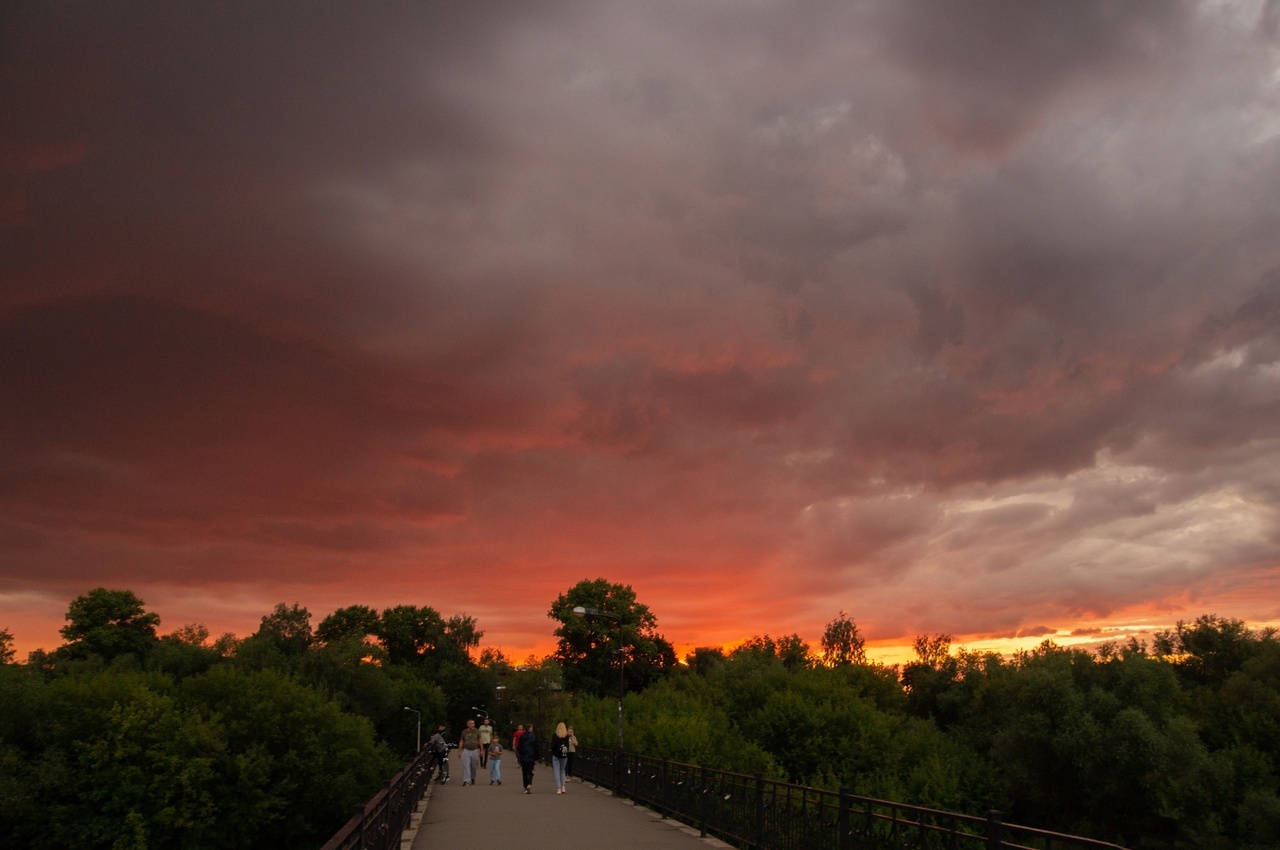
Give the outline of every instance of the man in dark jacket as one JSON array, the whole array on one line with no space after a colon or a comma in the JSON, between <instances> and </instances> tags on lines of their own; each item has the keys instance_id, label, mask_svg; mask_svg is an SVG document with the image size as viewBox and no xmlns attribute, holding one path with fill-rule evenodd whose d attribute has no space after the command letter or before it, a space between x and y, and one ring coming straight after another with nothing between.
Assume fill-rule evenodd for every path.
<instances>
[{"instance_id":1,"label":"man in dark jacket","mask_svg":"<svg viewBox=\"0 0 1280 850\"><path fill-rule=\"evenodd\" d=\"M534 733L532 723L525 726L525 733L520 737L517 749L517 761L521 768L525 794L530 794L534 768L540 757L539 741Z\"/></svg>"}]
</instances>

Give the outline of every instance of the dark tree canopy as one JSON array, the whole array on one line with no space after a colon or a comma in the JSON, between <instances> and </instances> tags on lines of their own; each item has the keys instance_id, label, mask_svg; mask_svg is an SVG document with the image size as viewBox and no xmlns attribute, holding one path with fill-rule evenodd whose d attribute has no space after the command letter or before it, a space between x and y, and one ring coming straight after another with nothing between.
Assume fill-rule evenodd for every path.
<instances>
[{"instance_id":1,"label":"dark tree canopy","mask_svg":"<svg viewBox=\"0 0 1280 850\"><path fill-rule=\"evenodd\" d=\"M61 649L66 655L79 658L96 655L108 660L127 653L142 655L157 642L157 628L160 622L159 615L145 610L143 601L129 590L110 590L99 587L72 601L66 615L67 624L60 629L60 635L69 642Z\"/></svg>"},{"instance_id":2,"label":"dark tree canopy","mask_svg":"<svg viewBox=\"0 0 1280 850\"><path fill-rule=\"evenodd\" d=\"M768 634L752 636L733 649L730 655L735 658L752 658L758 660L776 660L788 669L799 669L810 665L810 646L794 633L775 639Z\"/></svg>"},{"instance_id":3,"label":"dark tree canopy","mask_svg":"<svg viewBox=\"0 0 1280 850\"><path fill-rule=\"evenodd\" d=\"M272 613L263 617L258 631L254 637L266 639L287 655L302 655L313 643L313 635L310 623L311 615L309 611L297 603L287 607L284 603L277 603Z\"/></svg>"},{"instance_id":4,"label":"dark tree canopy","mask_svg":"<svg viewBox=\"0 0 1280 850\"><path fill-rule=\"evenodd\" d=\"M647 606L637 601L635 591L628 585L610 583L604 578L579 582L556 599L548 613L548 617L561 623L554 633L558 640L554 656L564 669L566 688L604 695L617 694L619 679L619 648L624 666L625 685L629 691L640 690L652 683L676 665L674 648L657 631L657 619ZM600 611L605 616L594 618L578 618L572 610L579 606Z\"/></svg>"},{"instance_id":5,"label":"dark tree canopy","mask_svg":"<svg viewBox=\"0 0 1280 850\"><path fill-rule=\"evenodd\" d=\"M380 621L377 611L369 606L353 605L338 609L323 619L317 628L315 634L316 640L325 645L341 643L353 638L361 639L378 634Z\"/></svg>"},{"instance_id":6,"label":"dark tree canopy","mask_svg":"<svg viewBox=\"0 0 1280 850\"><path fill-rule=\"evenodd\" d=\"M439 613L429 606L400 605L384 610L381 616L378 634L391 662L401 664L420 664L445 643L445 624Z\"/></svg>"},{"instance_id":7,"label":"dark tree canopy","mask_svg":"<svg viewBox=\"0 0 1280 850\"><path fill-rule=\"evenodd\" d=\"M865 664L867 660L863 638L854 620L841 610L837 617L827 625L821 640L825 665L835 667Z\"/></svg>"}]
</instances>

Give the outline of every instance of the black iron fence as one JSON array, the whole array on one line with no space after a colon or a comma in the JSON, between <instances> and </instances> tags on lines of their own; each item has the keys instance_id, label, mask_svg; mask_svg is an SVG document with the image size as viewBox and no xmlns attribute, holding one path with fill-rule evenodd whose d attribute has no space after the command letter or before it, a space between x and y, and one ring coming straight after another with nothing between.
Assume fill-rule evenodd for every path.
<instances>
[{"instance_id":1,"label":"black iron fence","mask_svg":"<svg viewBox=\"0 0 1280 850\"><path fill-rule=\"evenodd\" d=\"M428 751L423 750L379 791L369 802L356 806L351 819L323 846L322 850L398 850L402 834L409 824L410 818L428 785L436 758Z\"/></svg>"},{"instance_id":2,"label":"black iron fence","mask_svg":"<svg viewBox=\"0 0 1280 850\"><path fill-rule=\"evenodd\" d=\"M761 775L749 776L626 753L579 746L575 757L574 774L663 814L697 828L703 836L712 835L743 850L943 850L1119 850L1118 845L1003 822L999 812L990 812L985 818L957 814L764 779Z\"/></svg>"}]
</instances>

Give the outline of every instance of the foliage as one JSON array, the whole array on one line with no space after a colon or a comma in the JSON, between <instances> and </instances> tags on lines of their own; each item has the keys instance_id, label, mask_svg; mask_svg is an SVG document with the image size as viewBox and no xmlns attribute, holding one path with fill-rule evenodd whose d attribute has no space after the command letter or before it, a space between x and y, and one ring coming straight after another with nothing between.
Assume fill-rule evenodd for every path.
<instances>
[{"instance_id":1,"label":"foliage","mask_svg":"<svg viewBox=\"0 0 1280 850\"><path fill-rule=\"evenodd\" d=\"M381 637L385 618L355 605L324 618L319 635L311 633L309 610L297 604L274 606L255 634L241 641L228 634L211 643L205 626L192 623L157 638L158 620L132 592L98 589L72 601L63 634L68 642L53 652L33 651L25 665L0 664L0 846L40 848L236 848L320 846L416 749L418 715L425 726L451 718L458 725L471 704L486 704L495 694L496 672L475 666L468 655L483 634L469 615L442 618L428 607L403 606L433 623L432 642L416 646L403 664L392 663Z\"/></svg>"},{"instance_id":2,"label":"foliage","mask_svg":"<svg viewBox=\"0 0 1280 850\"><path fill-rule=\"evenodd\" d=\"M776 658L786 669L798 669L808 666L812 661L809 645L795 633L775 640L767 634L749 638L731 652L729 656L739 658L748 656L759 659Z\"/></svg>"},{"instance_id":3,"label":"foliage","mask_svg":"<svg viewBox=\"0 0 1280 850\"><path fill-rule=\"evenodd\" d=\"M83 658L98 656L107 661L127 653L143 654L157 639L156 630L161 620L157 614L145 611L144 602L130 591L97 588L72 601L66 615L67 624L59 632L68 642L60 650L66 657Z\"/></svg>"},{"instance_id":4,"label":"foliage","mask_svg":"<svg viewBox=\"0 0 1280 850\"><path fill-rule=\"evenodd\" d=\"M315 634L316 640L323 645L327 645L344 642L354 637L363 642L366 637L377 635L379 631L380 619L376 610L367 606L355 605L340 608L323 619L317 628Z\"/></svg>"},{"instance_id":5,"label":"foliage","mask_svg":"<svg viewBox=\"0 0 1280 850\"><path fill-rule=\"evenodd\" d=\"M1011 658L952 648L950 635L920 635L914 660L900 669L866 663L858 627L844 611L828 625L818 659L797 635L751 637L732 651L700 646L678 667L653 615L628 586L598 580L578 583L552 605L561 651L514 667L499 650L478 647L482 633L469 615L442 616L430 606L400 605L382 612L356 605L334 611L313 634L307 609L279 604L243 642L192 623L157 638L158 620L132 592L98 589L72 601L62 647L13 665L10 634L0 634L0 847L87 848L316 847L414 751L418 720L456 730L479 709L490 712L504 737L518 723L572 723L583 745L613 747L618 739L618 649L625 661L624 734L627 748L655 756L976 815L999 808L1006 820L1151 849L1261 850L1280 846L1280 639L1210 614L1157 635L1150 652L1138 641L1103 645L1093 653L1047 643ZM620 622L574 618L574 605L599 609Z\"/></svg>"},{"instance_id":6,"label":"foliage","mask_svg":"<svg viewBox=\"0 0 1280 850\"><path fill-rule=\"evenodd\" d=\"M657 681L676 666L675 650L657 631L657 619L647 606L638 602L634 591L629 585L613 584L602 578L579 582L555 600L547 616L560 624L553 632L558 641L554 657L564 667L566 687L574 691L588 691L598 696L617 695L620 675L625 678L625 687L628 692L640 691ZM601 615L592 617L576 617L574 607L598 610Z\"/></svg>"},{"instance_id":7,"label":"foliage","mask_svg":"<svg viewBox=\"0 0 1280 850\"><path fill-rule=\"evenodd\" d=\"M841 610L837 617L826 625L821 641L824 662L827 666L836 667L867 663L864 640L854 620Z\"/></svg>"},{"instance_id":8,"label":"foliage","mask_svg":"<svg viewBox=\"0 0 1280 850\"><path fill-rule=\"evenodd\" d=\"M290 606L278 602L273 611L262 618L260 627L253 637L269 644L287 657L299 657L311 647L313 640L313 632L310 624L311 616L310 612L296 603Z\"/></svg>"}]
</instances>

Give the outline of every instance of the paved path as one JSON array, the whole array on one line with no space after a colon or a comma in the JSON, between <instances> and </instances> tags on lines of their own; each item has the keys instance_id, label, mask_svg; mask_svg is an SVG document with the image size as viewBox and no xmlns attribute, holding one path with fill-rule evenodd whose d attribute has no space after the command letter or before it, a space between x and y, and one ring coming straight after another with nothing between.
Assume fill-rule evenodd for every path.
<instances>
[{"instance_id":1,"label":"paved path","mask_svg":"<svg viewBox=\"0 0 1280 850\"><path fill-rule=\"evenodd\" d=\"M424 812L411 841L411 850L488 850L518 846L522 850L568 850L585 847L607 847L611 850L707 850L729 846L713 838L699 839L697 830L660 817L650 811L618 799L588 783L571 780L564 795L555 794L551 768L541 764L535 771L532 794L523 794L519 768L514 759L503 758L503 786L488 786L487 769L480 785L463 787L460 780L461 766L454 760L451 780L445 785L433 785L424 804Z\"/></svg>"}]
</instances>

